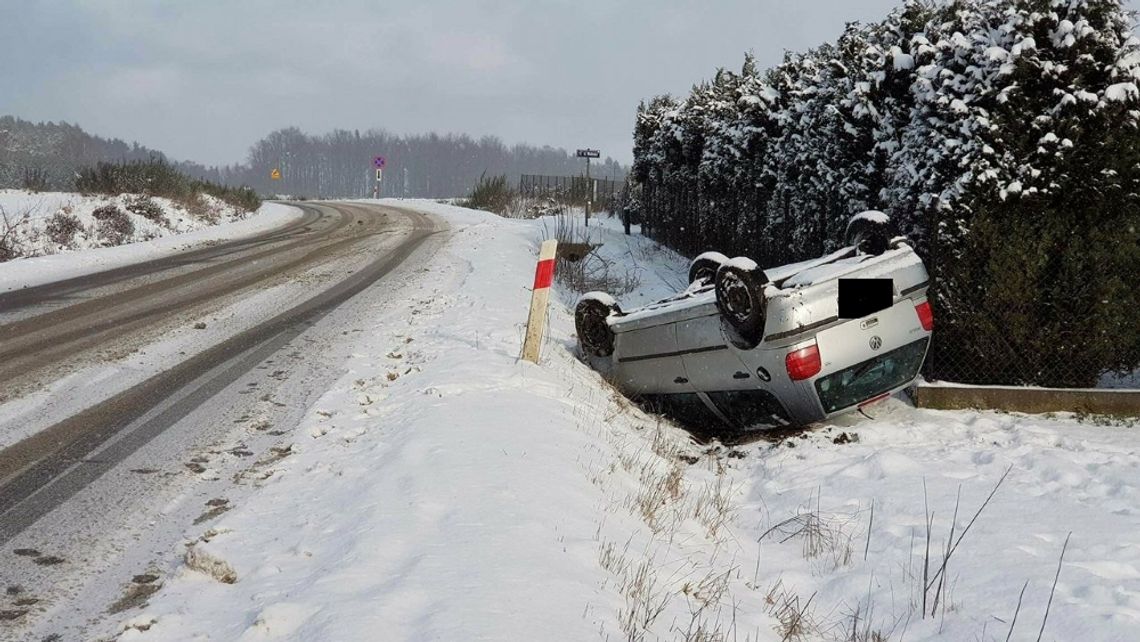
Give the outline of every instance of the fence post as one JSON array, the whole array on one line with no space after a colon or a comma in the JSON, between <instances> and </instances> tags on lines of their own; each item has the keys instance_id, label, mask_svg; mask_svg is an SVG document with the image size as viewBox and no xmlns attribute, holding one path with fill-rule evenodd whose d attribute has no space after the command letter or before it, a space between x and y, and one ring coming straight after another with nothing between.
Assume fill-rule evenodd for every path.
<instances>
[{"instance_id":1,"label":"fence post","mask_svg":"<svg viewBox=\"0 0 1140 642\"><path fill-rule=\"evenodd\" d=\"M539 259L536 269L525 338L523 348L522 359L538 364L542 335L545 327L550 288L552 284L555 267L555 258L557 246L557 240L552 240L543 241L540 251Z\"/></svg>"}]
</instances>

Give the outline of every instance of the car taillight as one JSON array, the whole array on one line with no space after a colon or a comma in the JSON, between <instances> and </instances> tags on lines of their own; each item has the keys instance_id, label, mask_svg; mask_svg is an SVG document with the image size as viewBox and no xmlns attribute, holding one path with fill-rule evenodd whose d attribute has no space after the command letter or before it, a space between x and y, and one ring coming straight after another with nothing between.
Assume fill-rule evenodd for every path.
<instances>
[{"instance_id":1,"label":"car taillight","mask_svg":"<svg viewBox=\"0 0 1140 642\"><path fill-rule=\"evenodd\" d=\"M812 345L789 353L786 357L786 366L788 374L793 381L806 379L820 373L822 366L818 345Z\"/></svg>"},{"instance_id":2,"label":"car taillight","mask_svg":"<svg viewBox=\"0 0 1140 642\"><path fill-rule=\"evenodd\" d=\"M926 331L932 331L934 323L933 314L929 301L924 301L915 307L922 328Z\"/></svg>"}]
</instances>

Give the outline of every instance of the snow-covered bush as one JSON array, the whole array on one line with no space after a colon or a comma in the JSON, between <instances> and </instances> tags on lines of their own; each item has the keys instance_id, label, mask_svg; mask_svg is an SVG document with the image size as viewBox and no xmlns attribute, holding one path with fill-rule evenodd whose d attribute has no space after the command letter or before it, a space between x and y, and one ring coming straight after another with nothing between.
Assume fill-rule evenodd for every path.
<instances>
[{"instance_id":1,"label":"snow-covered bush","mask_svg":"<svg viewBox=\"0 0 1140 642\"><path fill-rule=\"evenodd\" d=\"M163 223L165 218L161 206L152 199L144 196L139 197L128 200L125 206L130 213L138 215L151 221L157 223Z\"/></svg>"},{"instance_id":2,"label":"snow-covered bush","mask_svg":"<svg viewBox=\"0 0 1140 642\"><path fill-rule=\"evenodd\" d=\"M135 227L128 214L115 205L108 205L96 209L91 215L98 221L96 228L96 234L110 246L120 245L126 242L134 235Z\"/></svg>"},{"instance_id":3,"label":"snow-covered bush","mask_svg":"<svg viewBox=\"0 0 1140 642\"><path fill-rule=\"evenodd\" d=\"M45 234L51 242L61 247L69 247L74 239L75 234L82 229L82 225L78 217L61 210L52 215L48 220L45 230Z\"/></svg>"},{"instance_id":4,"label":"snow-covered bush","mask_svg":"<svg viewBox=\"0 0 1140 642\"><path fill-rule=\"evenodd\" d=\"M148 160L117 163L101 162L79 171L75 180L76 189L81 193L90 194L115 195L125 193L164 197L184 205L191 210L199 209L203 217L209 218L213 216L202 203L201 195L206 194L246 211L255 211L262 202L255 192L247 187L231 187L191 178L161 157L154 157Z\"/></svg>"},{"instance_id":5,"label":"snow-covered bush","mask_svg":"<svg viewBox=\"0 0 1140 642\"><path fill-rule=\"evenodd\" d=\"M505 175L493 176L489 177L483 174L471 191L468 198L464 203L466 207L488 211L500 214L505 214L515 196Z\"/></svg>"},{"instance_id":6,"label":"snow-covered bush","mask_svg":"<svg viewBox=\"0 0 1140 642\"><path fill-rule=\"evenodd\" d=\"M1132 32L1133 20L1120 0L960 0L944 3L909 0L879 24L849 25L838 41L802 54L789 54L780 66L761 72L749 55L739 73L721 70L682 100L659 96L640 106L634 132L634 178L640 183L640 210L654 237L690 255L709 249L755 257L762 267L813 257L840 246L848 217L869 208L885 211L916 243L932 271L938 331L929 364L933 376L989 382L1091 385L1102 370L1140 367L1140 328L1133 320L1140 298L1134 275L1140 270L1140 88L1140 43Z\"/></svg>"},{"instance_id":7,"label":"snow-covered bush","mask_svg":"<svg viewBox=\"0 0 1140 642\"><path fill-rule=\"evenodd\" d=\"M0 207L0 262L8 261L21 256L19 249L16 242L18 221L13 221L4 210Z\"/></svg>"}]
</instances>

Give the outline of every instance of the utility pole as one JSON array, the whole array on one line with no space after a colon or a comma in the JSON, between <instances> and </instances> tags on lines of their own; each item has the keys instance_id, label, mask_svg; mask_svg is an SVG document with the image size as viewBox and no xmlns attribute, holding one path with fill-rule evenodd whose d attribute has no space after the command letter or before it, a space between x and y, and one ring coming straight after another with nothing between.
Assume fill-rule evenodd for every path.
<instances>
[{"instance_id":1,"label":"utility pole","mask_svg":"<svg viewBox=\"0 0 1140 642\"><path fill-rule=\"evenodd\" d=\"M585 223L587 227L589 223L590 211L595 191L590 176L590 160L593 158L600 158L600 150L588 149L579 149L575 152L577 157L581 157L586 159L586 171L587 191L585 211Z\"/></svg>"}]
</instances>

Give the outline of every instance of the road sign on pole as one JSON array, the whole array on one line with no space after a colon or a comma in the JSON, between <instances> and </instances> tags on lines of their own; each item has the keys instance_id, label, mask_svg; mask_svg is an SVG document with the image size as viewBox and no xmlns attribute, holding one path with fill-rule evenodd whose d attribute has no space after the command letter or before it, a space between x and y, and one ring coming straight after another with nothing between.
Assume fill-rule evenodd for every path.
<instances>
[{"instance_id":1,"label":"road sign on pole","mask_svg":"<svg viewBox=\"0 0 1140 642\"><path fill-rule=\"evenodd\" d=\"M271 170L270 176L271 180L281 180L282 176L280 171L277 167Z\"/></svg>"},{"instance_id":2,"label":"road sign on pole","mask_svg":"<svg viewBox=\"0 0 1140 642\"><path fill-rule=\"evenodd\" d=\"M383 156L375 156L373 162L374 167L378 170L380 170L384 168L386 164L386 158Z\"/></svg>"},{"instance_id":3,"label":"road sign on pole","mask_svg":"<svg viewBox=\"0 0 1140 642\"><path fill-rule=\"evenodd\" d=\"M595 190L590 178L590 160L593 158L600 158L600 150L586 148L576 150L576 156L581 157L586 159L586 168L587 196L585 210L585 226L589 224L590 211Z\"/></svg>"}]
</instances>

